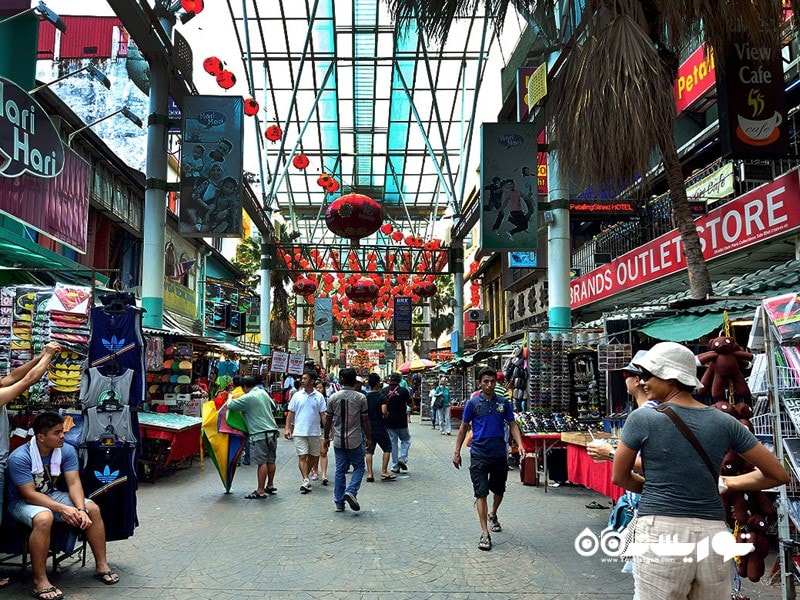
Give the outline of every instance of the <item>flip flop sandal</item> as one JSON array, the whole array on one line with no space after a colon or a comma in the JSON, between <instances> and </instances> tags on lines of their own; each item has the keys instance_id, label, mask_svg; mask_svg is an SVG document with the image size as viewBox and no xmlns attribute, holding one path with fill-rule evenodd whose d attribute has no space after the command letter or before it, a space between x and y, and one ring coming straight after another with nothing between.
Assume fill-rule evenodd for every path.
<instances>
[{"instance_id":1,"label":"flip flop sandal","mask_svg":"<svg viewBox=\"0 0 800 600\"><path fill-rule=\"evenodd\" d=\"M495 532L502 532L502 527L499 523L498 519L496 515L489 515L487 516L489 523L489 527L490 531Z\"/></svg>"},{"instance_id":2,"label":"flip flop sandal","mask_svg":"<svg viewBox=\"0 0 800 600\"><path fill-rule=\"evenodd\" d=\"M478 549L485 551L490 551L492 547L491 536L487 534L482 534L478 543Z\"/></svg>"},{"instance_id":3,"label":"flip flop sandal","mask_svg":"<svg viewBox=\"0 0 800 600\"><path fill-rule=\"evenodd\" d=\"M252 493L245 496L246 499L257 499L262 500L267 498L269 494L268 493L262 494L264 495L259 494L257 490L252 492Z\"/></svg>"},{"instance_id":4,"label":"flip flop sandal","mask_svg":"<svg viewBox=\"0 0 800 600\"><path fill-rule=\"evenodd\" d=\"M59 589L55 586L50 586L52 587L42 589L37 591L35 590L31 592L31 596L40 600L63 600L64 596L63 592L57 594L57 595L47 598L44 597L47 595L55 592Z\"/></svg>"},{"instance_id":5,"label":"flip flop sandal","mask_svg":"<svg viewBox=\"0 0 800 600\"><path fill-rule=\"evenodd\" d=\"M367 477L366 480L368 482L373 482L375 481L374 477Z\"/></svg>"},{"instance_id":6,"label":"flip flop sandal","mask_svg":"<svg viewBox=\"0 0 800 600\"><path fill-rule=\"evenodd\" d=\"M586 503L586 508L593 509L609 509L610 507L605 506L595 501L593 501L587 504Z\"/></svg>"},{"instance_id":7,"label":"flip flop sandal","mask_svg":"<svg viewBox=\"0 0 800 600\"><path fill-rule=\"evenodd\" d=\"M381 477L381 481L394 481L398 478L393 475L385 475L387 476L382 475Z\"/></svg>"},{"instance_id":8,"label":"flip flop sandal","mask_svg":"<svg viewBox=\"0 0 800 600\"><path fill-rule=\"evenodd\" d=\"M98 580L106 585L113 585L117 584L120 580L118 575L109 569L108 571L98 572L93 575L94 579Z\"/></svg>"}]
</instances>

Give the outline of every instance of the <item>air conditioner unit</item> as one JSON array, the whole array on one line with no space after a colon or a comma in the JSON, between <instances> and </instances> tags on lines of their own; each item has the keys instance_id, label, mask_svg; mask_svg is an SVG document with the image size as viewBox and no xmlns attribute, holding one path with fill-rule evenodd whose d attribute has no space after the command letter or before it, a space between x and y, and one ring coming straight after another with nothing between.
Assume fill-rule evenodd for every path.
<instances>
[{"instance_id":1,"label":"air conditioner unit","mask_svg":"<svg viewBox=\"0 0 800 600\"><path fill-rule=\"evenodd\" d=\"M490 336L491 334L491 326L488 324L484 324L477 328L478 336L480 338L485 338Z\"/></svg>"},{"instance_id":2,"label":"air conditioner unit","mask_svg":"<svg viewBox=\"0 0 800 600\"><path fill-rule=\"evenodd\" d=\"M470 309L467 313L467 321L474 323L480 323L486 321L486 311L481 309Z\"/></svg>"}]
</instances>

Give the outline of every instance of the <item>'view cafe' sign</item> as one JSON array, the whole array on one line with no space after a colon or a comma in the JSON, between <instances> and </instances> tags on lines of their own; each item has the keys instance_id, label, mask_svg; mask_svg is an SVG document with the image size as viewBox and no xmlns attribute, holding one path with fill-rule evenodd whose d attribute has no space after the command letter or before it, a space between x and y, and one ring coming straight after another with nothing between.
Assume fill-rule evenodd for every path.
<instances>
[{"instance_id":1,"label":"'view cafe' sign","mask_svg":"<svg viewBox=\"0 0 800 600\"><path fill-rule=\"evenodd\" d=\"M25 173L44 178L52 178L59 175L64 167L64 149L58 132L44 109L24 90L8 79L0 77L0 174L6 177L17 177Z\"/></svg>"},{"instance_id":2,"label":"'view cafe' sign","mask_svg":"<svg viewBox=\"0 0 800 600\"><path fill-rule=\"evenodd\" d=\"M705 260L710 260L800 228L800 206L796 200L800 194L800 172L792 171L772 182L755 189L695 220ZM679 233L677 228L630 252L622 255L610 263L572 280L570 286L571 308L577 308L641 285L684 270L686 265Z\"/></svg>"}]
</instances>

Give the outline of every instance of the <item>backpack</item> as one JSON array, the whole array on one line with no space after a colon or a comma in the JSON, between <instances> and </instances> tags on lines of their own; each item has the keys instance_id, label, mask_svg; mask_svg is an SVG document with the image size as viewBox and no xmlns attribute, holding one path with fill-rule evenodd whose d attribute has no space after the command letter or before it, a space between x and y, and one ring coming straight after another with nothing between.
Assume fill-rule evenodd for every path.
<instances>
[{"instance_id":1,"label":"backpack","mask_svg":"<svg viewBox=\"0 0 800 600\"><path fill-rule=\"evenodd\" d=\"M608 520L608 527L617 532L620 532L625 529L634 517L636 507L630 493L626 493L621 496L613 508Z\"/></svg>"}]
</instances>

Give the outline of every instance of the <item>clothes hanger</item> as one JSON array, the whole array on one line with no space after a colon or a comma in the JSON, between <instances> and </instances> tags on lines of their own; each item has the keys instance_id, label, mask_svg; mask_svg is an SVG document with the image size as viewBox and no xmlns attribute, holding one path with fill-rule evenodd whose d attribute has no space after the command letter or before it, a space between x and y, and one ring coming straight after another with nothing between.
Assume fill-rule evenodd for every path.
<instances>
[{"instance_id":1,"label":"clothes hanger","mask_svg":"<svg viewBox=\"0 0 800 600\"><path fill-rule=\"evenodd\" d=\"M119 400L119 394L114 390L107 390L104 394L102 401L98 402L97 408L99 412L114 412L122 410L123 407Z\"/></svg>"},{"instance_id":2,"label":"clothes hanger","mask_svg":"<svg viewBox=\"0 0 800 600\"><path fill-rule=\"evenodd\" d=\"M99 367L99 371L103 376L112 378L121 376L123 372L121 365L117 359L116 353L111 355L111 359L107 361Z\"/></svg>"}]
</instances>

